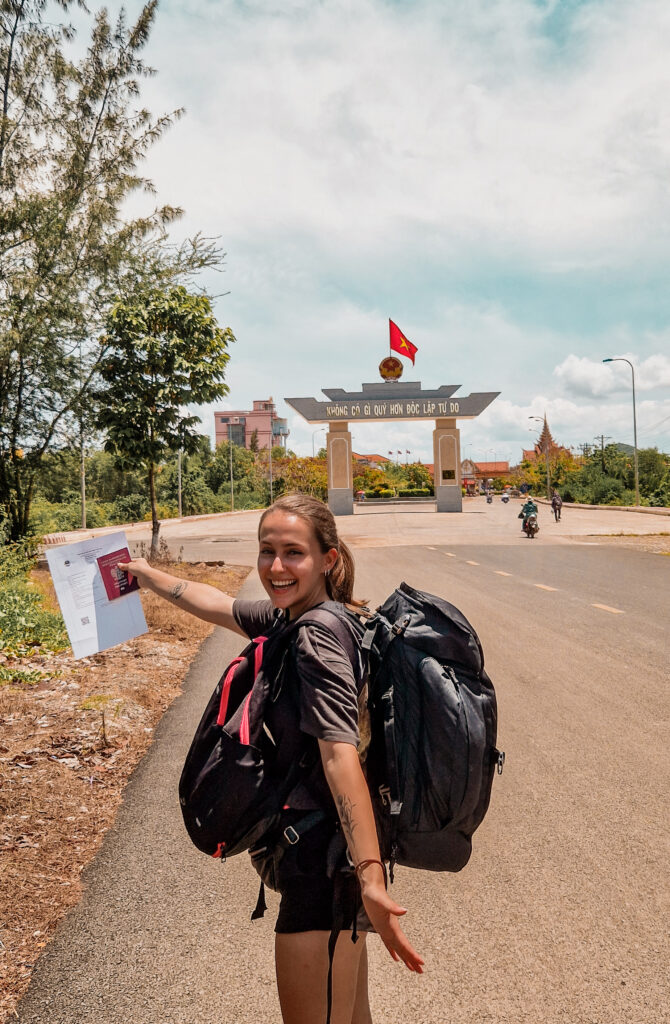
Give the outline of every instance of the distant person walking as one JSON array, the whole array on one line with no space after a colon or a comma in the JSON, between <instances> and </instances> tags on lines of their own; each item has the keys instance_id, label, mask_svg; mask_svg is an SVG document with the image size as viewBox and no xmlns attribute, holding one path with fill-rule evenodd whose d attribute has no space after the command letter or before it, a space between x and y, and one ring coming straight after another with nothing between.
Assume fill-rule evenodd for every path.
<instances>
[{"instance_id":1,"label":"distant person walking","mask_svg":"<svg viewBox=\"0 0 670 1024\"><path fill-rule=\"evenodd\" d=\"M560 521L561 517L562 503L563 505L562 499L558 492L554 488L551 500L551 505L554 515L556 522Z\"/></svg>"}]
</instances>

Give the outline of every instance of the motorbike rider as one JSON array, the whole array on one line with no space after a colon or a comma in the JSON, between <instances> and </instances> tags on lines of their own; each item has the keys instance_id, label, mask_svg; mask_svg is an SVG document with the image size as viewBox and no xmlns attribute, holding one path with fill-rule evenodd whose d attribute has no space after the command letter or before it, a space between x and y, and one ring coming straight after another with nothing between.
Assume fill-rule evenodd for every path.
<instances>
[{"instance_id":1,"label":"motorbike rider","mask_svg":"<svg viewBox=\"0 0 670 1024\"><path fill-rule=\"evenodd\" d=\"M522 520L522 530L525 530L527 521L530 515L534 513L537 517L538 512L538 508L535 502L534 502L530 493L528 493L524 504L519 515Z\"/></svg>"}]
</instances>

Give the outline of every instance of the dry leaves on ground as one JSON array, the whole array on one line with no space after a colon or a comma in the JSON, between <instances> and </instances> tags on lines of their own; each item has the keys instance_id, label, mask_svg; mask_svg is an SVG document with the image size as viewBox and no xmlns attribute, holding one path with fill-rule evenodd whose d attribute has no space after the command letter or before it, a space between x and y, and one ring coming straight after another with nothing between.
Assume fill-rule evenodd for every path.
<instances>
[{"instance_id":1,"label":"dry leaves on ground","mask_svg":"<svg viewBox=\"0 0 670 1024\"><path fill-rule=\"evenodd\" d=\"M98 655L75 661L70 651L21 661L21 667L42 676L34 686L0 686L0 1024L15 1016L14 1006L28 985L33 965L63 915L80 897L80 872L93 857L113 819L128 778L151 743L156 723L180 690L187 668L212 627L144 590L142 600L149 630L146 635ZM250 570L244 567L181 564L168 567L172 574L209 583L234 596ZM35 573L36 584L48 592L50 585L48 573ZM14 664L4 659L6 669Z\"/></svg>"}]
</instances>

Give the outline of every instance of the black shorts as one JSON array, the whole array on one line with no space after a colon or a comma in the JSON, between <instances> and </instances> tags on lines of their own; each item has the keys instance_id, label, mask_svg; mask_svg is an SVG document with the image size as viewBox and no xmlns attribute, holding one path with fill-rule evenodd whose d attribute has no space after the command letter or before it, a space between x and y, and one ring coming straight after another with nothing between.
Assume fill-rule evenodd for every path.
<instances>
[{"instance_id":1,"label":"black shorts","mask_svg":"<svg viewBox=\"0 0 670 1024\"><path fill-rule=\"evenodd\" d=\"M339 906L342 912L343 930L351 929L355 913L359 932L375 931L361 905L359 884L352 870L343 871L339 865L331 878L328 874L327 865L339 825L328 819L302 834L296 845L263 850L251 855L252 863L267 886L280 893L281 899L275 932L281 934L296 933L315 930L331 932L333 923L335 888L337 884ZM301 816L294 812L287 820L287 825Z\"/></svg>"}]
</instances>

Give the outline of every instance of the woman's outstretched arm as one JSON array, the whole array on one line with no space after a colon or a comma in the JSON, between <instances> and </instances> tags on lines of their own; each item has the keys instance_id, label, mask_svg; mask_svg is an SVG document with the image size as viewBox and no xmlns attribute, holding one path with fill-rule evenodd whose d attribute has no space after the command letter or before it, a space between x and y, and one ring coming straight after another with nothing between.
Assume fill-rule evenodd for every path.
<instances>
[{"instance_id":1,"label":"woman's outstretched arm","mask_svg":"<svg viewBox=\"0 0 670 1024\"><path fill-rule=\"evenodd\" d=\"M393 901L386 891L383 870L379 864L380 854L373 811L367 784L361 768L357 749L350 743L320 740L319 745L325 774L337 808L352 862L357 865L365 861L373 861L357 873L360 883L364 907L372 924L386 946L394 960L402 960L410 970L421 973L424 961L416 952L403 932L398 919L407 912Z\"/></svg>"},{"instance_id":2,"label":"woman's outstretched arm","mask_svg":"<svg viewBox=\"0 0 670 1024\"><path fill-rule=\"evenodd\" d=\"M152 566L142 557L128 562L119 562L118 567L138 579L140 586L146 587L169 602L177 604L186 611L204 620L227 628L242 635L245 635L234 619L233 612L234 599L211 585L183 579L164 572Z\"/></svg>"}]
</instances>

